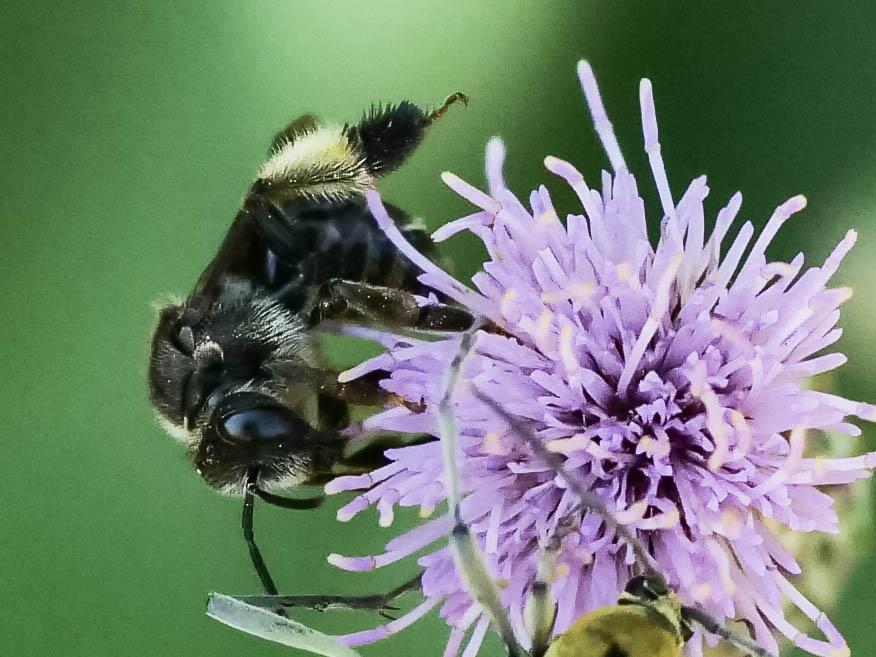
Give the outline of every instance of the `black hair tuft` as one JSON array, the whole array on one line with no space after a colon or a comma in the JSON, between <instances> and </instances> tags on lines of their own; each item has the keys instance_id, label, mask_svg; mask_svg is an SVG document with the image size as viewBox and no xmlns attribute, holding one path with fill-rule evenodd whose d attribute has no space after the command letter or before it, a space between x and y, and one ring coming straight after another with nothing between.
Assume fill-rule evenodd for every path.
<instances>
[{"instance_id":1,"label":"black hair tuft","mask_svg":"<svg viewBox=\"0 0 876 657\"><path fill-rule=\"evenodd\" d=\"M429 124L426 113L419 107L408 101L402 101L397 104L371 106L370 111L366 112L359 124L346 130L352 141L361 151L368 169L372 175L382 176L396 169L405 161L421 142Z\"/></svg>"}]
</instances>

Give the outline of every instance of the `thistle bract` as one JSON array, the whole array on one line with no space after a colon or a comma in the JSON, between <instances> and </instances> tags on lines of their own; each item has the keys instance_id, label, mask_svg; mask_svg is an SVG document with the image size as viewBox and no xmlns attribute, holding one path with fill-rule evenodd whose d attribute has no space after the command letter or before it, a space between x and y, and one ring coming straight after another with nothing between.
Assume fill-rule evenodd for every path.
<instances>
[{"instance_id":1,"label":"thistle bract","mask_svg":"<svg viewBox=\"0 0 876 657\"><path fill-rule=\"evenodd\" d=\"M676 203L672 196L660 153L651 84L643 79L640 91L644 140L664 215L657 245L648 240L644 202L621 154L588 64L581 62L578 71L595 125L614 171L602 174L598 192L570 163L548 157L545 168L573 187L582 209L561 221L544 186L523 202L505 187L502 174L505 147L496 139L487 148L488 193L445 173L444 181L478 210L443 227L434 235L439 241L465 229L481 238L489 255L471 290L416 253L395 228L374 192L368 203L389 237L424 269L421 280L502 329L478 334L475 353L465 361L455 403L462 444L463 513L502 586L502 597L524 646L523 605L534 574L538 549L564 526L552 595L559 606L555 632L561 632L586 611L613 602L632 573L632 552L595 514L582 514L561 480L512 435L505 423L471 393L472 386L523 419L549 450L564 455L566 468L597 493L647 548L679 595L722 619L747 618L763 648L778 652L773 630L817 656L849 654L845 642L830 621L796 590L790 579L801 569L763 523L768 517L795 531L838 532L837 517L822 486L844 484L870 475L876 455L841 458L808 458L805 445L810 430L860 434L849 418L876 419L875 407L807 388L807 378L843 365L846 356L824 351L840 337L838 306L850 297L849 289L826 287L857 236L850 230L820 266L805 268L802 253L788 263L768 261L765 250L783 223L806 206L800 195L780 204L757 237L750 221L731 231L742 200L732 196L707 233L703 202L709 192L705 177L694 179ZM426 523L390 541L384 555L352 557L331 555L332 564L350 570L375 569L436 544L420 558L426 603L441 603L440 612L451 628L447 654L455 654L470 631L466 655L476 652L489 621L463 588L447 548L436 543L450 528L450 519L433 513L444 498L439 444L435 442L391 450L389 465L367 476L338 478L328 491L365 490L338 513L341 521L374 506L383 525L391 524L395 507L418 507ZM432 341L382 334L386 352L341 376L350 379L378 369L390 373L382 386L412 403L389 408L366 421L374 429L437 435L436 411L443 374L458 347L458 336ZM809 636L787 622L782 608L785 599L801 609L821 631ZM386 633L380 629L348 637L349 644L374 640ZM702 637L696 634L687 648L694 655L702 653Z\"/></svg>"}]
</instances>

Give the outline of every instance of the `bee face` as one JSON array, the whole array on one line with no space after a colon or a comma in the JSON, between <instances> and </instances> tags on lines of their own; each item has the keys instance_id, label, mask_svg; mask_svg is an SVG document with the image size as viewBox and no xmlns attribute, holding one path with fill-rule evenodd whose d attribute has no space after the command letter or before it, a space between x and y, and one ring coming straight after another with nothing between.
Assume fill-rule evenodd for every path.
<instances>
[{"instance_id":1,"label":"bee face","mask_svg":"<svg viewBox=\"0 0 876 657\"><path fill-rule=\"evenodd\" d=\"M251 291L230 288L202 311L196 304L171 305L161 309L152 344L149 378L152 403L166 420L191 432L203 419L204 412L216 406L220 397L239 389L259 390L269 396L283 385L273 378L270 369L274 363L296 361L307 363L311 360L310 343L301 320L277 303L267 298L261 298Z\"/></svg>"},{"instance_id":2,"label":"bee face","mask_svg":"<svg viewBox=\"0 0 876 657\"><path fill-rule=\"evenodd\" d=\"M153 403L168 431L188 444L195 465L208 483L225 492L240 492L248 468L257 467L264 482L300 480L311 459L289 441L289 436L311 436L313 432L288 406L288 382L274 370L280 364L308 364L311 358L310 344L301 319L271 299L261 297L244 285L229 285L214 302L202 309L196 300L167 306L161 310L153 340L150 367L150 390Z\"/></svg>"}]
</instances>

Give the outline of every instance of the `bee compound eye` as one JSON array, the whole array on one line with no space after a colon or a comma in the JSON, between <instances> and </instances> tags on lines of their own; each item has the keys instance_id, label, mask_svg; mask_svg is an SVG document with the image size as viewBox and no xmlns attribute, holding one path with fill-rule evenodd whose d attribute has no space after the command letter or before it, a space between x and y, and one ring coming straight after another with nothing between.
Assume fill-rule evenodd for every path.
<instances>
[{"instance_id":1,"label":"bee compound eye","mask_svg":"<svg viewBox=\"0 0 876 657\"><path fill-rule=\"evenodd\" d=\"M628 582L625 588L625 592L637 598L645 600L653 600L657 598L651 582L648 577L640 575L631 578Z\"/></svg>"},{"instance_id":2,"label":"bee compound eye","mask_svg":"<svg viewBox=\"0 0 876 657\"><path fill-rule=\"evenodd\" d=\"M275 405L267 405L236 410L222 415L216 424L217 433L225 441L239 446L275 443L285 440L302 438L311 431L310 427L287 408Z\"/></svg>"}]
</instances>

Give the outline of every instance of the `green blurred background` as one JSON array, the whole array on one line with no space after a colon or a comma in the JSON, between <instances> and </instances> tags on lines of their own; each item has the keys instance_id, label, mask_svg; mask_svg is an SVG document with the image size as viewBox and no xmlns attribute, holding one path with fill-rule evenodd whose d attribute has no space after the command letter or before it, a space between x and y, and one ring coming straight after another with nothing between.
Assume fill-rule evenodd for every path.
<instances>
[{"instance_id":1,"label":"green blurred background","mask_svg":"<svg viewBox=\"0 0 876 657\"><path fill-rule=\"evenodd\" d=\"M637 88L642 75L654 81L664 154L676 196L697 173L710 175L712 214L738 188L746 195L742 212L760 227L776 204L799 191L809 196L809 208L785 228L771 254L784 260L803 247L810 263L820 261L850 225L861 229L860 243L838 278L860 292L845 308L842 349L853 359L832 381L840 393L876 400L873 360L876 220L876 4L863 3L692 5L626 2L501 3L453 2L52 2L6 3L0 16L0 274L2 445L0 461L0 655L282 655L287 650L234 633L202 615L206 591L255 592L257 588L239 533L239 504L215 494L200 481L180 450L156 425L146 399L144 375L155 298L166 292L186 292L220 240L275 131L293 115L312 110L339 120L354 119L371 101L407 98L427 105L460 88L473 98L468 110L454 110L433 132L409 165L384 183L385 195L435 226L470 210L437 179L446 168L480 184L483 145L494 133L505 137L509 150L507 178L520 193L549 178L540 165L546 153L574 160L591 180L606 163L588 119L573 70L579 57L591 59L624 150L652 209L658 208L641 148ZM258 534L282 588L290 593L381 589L410 572L410 565L371 575L340 574L325 563L327 552L365 553L377 549L395 530L380 530L370 513L349 527L334 523L332 507L309 515L257 508ZM872 613L876 558L869 541L861 540L859 566L833 615L860 655L876 642ZM369 653L441 655L446 630L433 617ZM474 243L460 237L445 248L460 274L469 274L478 262ZM320 617L323 628L350 630L352 619Z\"/></svg>"}]
</instances>

